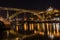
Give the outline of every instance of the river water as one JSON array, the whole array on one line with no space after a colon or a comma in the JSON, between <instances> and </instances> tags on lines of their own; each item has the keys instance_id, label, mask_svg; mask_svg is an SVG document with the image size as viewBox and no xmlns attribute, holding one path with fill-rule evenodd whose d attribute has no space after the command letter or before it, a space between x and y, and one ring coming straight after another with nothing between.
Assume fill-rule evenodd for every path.
<instances>
[{"instance_id":1,"label":"river water","mask_svg":"<svg viewBox=\"0 0 60 40\"><path fill-rule=\"evenodd\" d=\"M13 34L9 33L9 31L4 31L6 32L1 32L0 35L0 40L60 40L60 37L57 37L51 38L46 35L42 36L43 35L36 34L28 37L27 38L25 34L25 36L23 35L18 35L18 32L15 36L15 33L11 33Z\"/></svg>"}]
</instances>

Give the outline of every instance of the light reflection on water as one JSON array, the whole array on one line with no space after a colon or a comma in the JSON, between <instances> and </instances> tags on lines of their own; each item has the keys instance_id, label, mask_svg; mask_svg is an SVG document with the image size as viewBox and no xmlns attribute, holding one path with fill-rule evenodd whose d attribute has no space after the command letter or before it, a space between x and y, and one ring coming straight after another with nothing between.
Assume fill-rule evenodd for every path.
<instances>
[{"instance_id":1,"label":"light reflection on water","mask_svg":"<svg viewBox=\"0 0 60 40\"><path fill-rule=\"evenodd\" d=\"M15 38L10 38L0 39L1 40L23 40L21 38L17 37Z\"/></svg>"},{"instance_id":2,"label":"light reflection on water","mask_svg":"<svg viewBox=\"0 0 60 40\"><path fill-rule=\"evenodd\" d=\"M14 36L9 34L9 31L4 32L6 33L2 33L4 34L3 37L4 35L7 36L6 38L1 38L0 40L23 40L23 38L22 38L18 36L19 37L14 37ZM34 38L40 39L40 37L38 37L39 36L41 35L35 36L33 39L37 40ZM29 40L31 38L31 40L33 36L31 37L29 37ZM50 35L50 38L52 36L53 38L53 35ZM46 35L45 37L48 39L49 39ZM43 40L43 38L46 39L44 37L41 37ZM11 35L11 39L10 37ZM6 35L6 34L7 34L8 35ZM16 33L16 35L17 35L17 34ZM23 37L23 36L22 35L22 37Z\"/></svg>"},{"instance_id":3,"label":"light reflection on water","mask_svg":"<svg viewBox=\"0 0 60 40\"><path fill-rule=\"evenodd\" d=\"M16 35L13 34L12 36L9 32L9 30L2 32L2 34L0 34L0 40L23 40L19 37L16 37L17 33Z\"/></svg>"}]
</instances>

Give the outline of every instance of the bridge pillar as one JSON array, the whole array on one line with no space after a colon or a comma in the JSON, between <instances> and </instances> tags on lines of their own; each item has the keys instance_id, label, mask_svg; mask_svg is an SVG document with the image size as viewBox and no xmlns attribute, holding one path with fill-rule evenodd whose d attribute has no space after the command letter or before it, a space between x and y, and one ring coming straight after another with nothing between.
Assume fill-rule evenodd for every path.
<instances>
[{"instance_id":1,"label":"bridge pillar","mask_svg":"<svg viewBox=\"0 0 60 40\"><path fill-rule=\"evenodd\" d=\"M40 25L41 24L37 23L37 28L39 32L40 29Z\"/></svg>"},{"instance_id":2,"label":"bridge pillar","mask_svg":"<svg viewBox=\"0 0 60 40\"><path fill-rule=\"evenodd\" d=\"M16 18L16 31L18 31L18 18Z\"/></svg>"},{"instance_id":3,"label":"bridge pillar","mask_svg":"<svg viewBox=\"0 0 60 40\"><path fill-rule=\"evenodd\" d=\"M42 22L43 26L42 24L43 31L45 31L45 24L43 23Z\"/></svg>"},{"instance_id":4,"label":"bridge pillar","mask_svg":"<svg viewBox=\"0 0 60 40\"><path fill-rule=\"evenodd\" d=\"M53 25L54 35L56 32L56 23L53 23Z\"/></svg>"},{"instance_id":5,"label":"bridge pillar","mask_svg":"<svg viewBox=\"0 0 60 40\"><path fill-rule=\"evenodd\" d=\"M27 23L24 23L24 29L25 31L28 30L28 26Z\"/></svg>"},{"instance_id":6,"label":"bridge pillar","mask_svg":"<svg viewBox=\"0 0 60 40\"><path fill-rule=\"evenodd\" d=\"M32 22L30 25L29 23L30 31L34 30L34 24Z\"/></svg>"}]
</instances>

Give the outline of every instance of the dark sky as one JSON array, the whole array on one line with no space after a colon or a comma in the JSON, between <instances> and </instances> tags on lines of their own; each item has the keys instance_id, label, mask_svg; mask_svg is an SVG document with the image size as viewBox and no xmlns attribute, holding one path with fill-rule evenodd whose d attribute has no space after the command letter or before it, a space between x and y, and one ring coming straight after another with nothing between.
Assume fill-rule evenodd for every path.
<instances>
[{"instance_id":1,"label":"dark sky","mask_svg":"<svg viewBox=\"0 0 60 40\"><path fill-rule=\"evenodd\" d=\"M19 8L27 9L36 10L44 10L48 8L50 6L54 7L52 8L60 9L60 0L14 0L16 1L12 0L8 1L2 1L4 0L0 1L0 6L6 7Z\"/></svg>"}]
</instances>

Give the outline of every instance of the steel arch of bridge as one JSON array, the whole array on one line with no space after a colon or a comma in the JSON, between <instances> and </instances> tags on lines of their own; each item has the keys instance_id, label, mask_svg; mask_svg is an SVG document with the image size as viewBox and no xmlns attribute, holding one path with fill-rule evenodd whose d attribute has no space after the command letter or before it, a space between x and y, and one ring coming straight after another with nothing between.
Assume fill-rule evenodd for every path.
<instances>
[{"instance_id":1,"label":"steel arch of bridge","mask_svg":"<svg viewBox=\"0 0 60 40\"><path fill-rule=\"evenodd\" d=\"M15 8L12 8L0 7L0 10L5 10L10 11L8 10L15 11L17 12L12 15L8 17L11 19L15 17L15 16L20 14L21 13L27 12L32 13L38 17L38 18L42 20L45 19L41 17L43 16L38 15L42 13L39 11L28 10ZM54 10L54 12L60 12L60 10ZM46 12L48 11L43 11L42 14Z\"/></svg>"},{"instance_id":2,"label":"steel arch of bridge","mask_svg":"<svg viewBox=\"0 0 60 40\"><path fill-rule=\"evenodd\" d=\"M24 11L20 12L21 11L17 12L9 17L11 19L20 14L23 13L25 14L26 12L31 13L34 15L36 15L41 21L41 16L37 13L32 12L28 11Z\"/></svg>"},{"instance_id":3,"label":"steel arch of bridge","mask_svg":"<svg viewBox=\"0 0 60 40\"><path fill-rule=\"evenodd\" d=\"M27 12L32 13L38 17L40 19L42 19L40 15L38 14L41 12L38 11L28 10L15 8L10 8L4 7L0 7L0 10L12 11L16 11L17 12L12 15L8 17L11 19L15 17L15 16L20 14L21 13Z\"/></svg>"}]
</instances>

